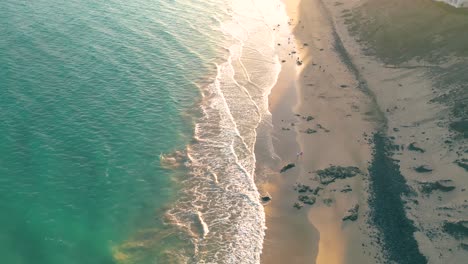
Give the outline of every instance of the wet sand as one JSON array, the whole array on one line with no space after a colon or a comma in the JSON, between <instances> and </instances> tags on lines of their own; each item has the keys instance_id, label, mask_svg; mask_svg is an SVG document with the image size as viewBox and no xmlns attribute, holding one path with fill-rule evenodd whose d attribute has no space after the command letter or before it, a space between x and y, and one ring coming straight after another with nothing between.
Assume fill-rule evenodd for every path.
<instances>
[{"instance_id":1,"label":"wet sand","mask_svg":"<svg viewBox=\"0 0 468 264\"><path fill-rule=\"evenodd\" d=\"M363 135L373 130L372 123L367 120L374 118L366 113L372 110L372 102L365 93L355 88L359 85L356 77L341 60L340 55L334 49L334 33L332 25L320 1L311 0L307 1L289 0L286 5L295 39L292 45L281 45L289 50L288 54L283 54L284 63L280 78L270 97L270 110L273 116L274 149L278 157L270 167L270 173L261 172L269 177L260 188L272 196L272 200L265 208L267 215L267 226L262 263L359 263L368 262L374 255L363 251L356 246L367 242L361 231L367 209L366 185L363 180L365 173L353 178L337 181L328 185L321 185L315 173L332 165L356 166L366 173L371 151ZM317 202L312 206L305 204L300 210L293 207L300 194L294 188L296 183L304 184L313 188L324 188L315 197ZM357 204L360 205L360 216L356 222L342 220L347 211ZM281 167L292 162L297 166L282 174L278 173ZM348 192L340 192L348 185L353 190ZM296 60L302 61L302 65L297 65ZM304 152L297 158L297 152ZM314 133L305 133L308 129ZM313 119L307 120L310 115Z\"/></svg>"}]
</instances>

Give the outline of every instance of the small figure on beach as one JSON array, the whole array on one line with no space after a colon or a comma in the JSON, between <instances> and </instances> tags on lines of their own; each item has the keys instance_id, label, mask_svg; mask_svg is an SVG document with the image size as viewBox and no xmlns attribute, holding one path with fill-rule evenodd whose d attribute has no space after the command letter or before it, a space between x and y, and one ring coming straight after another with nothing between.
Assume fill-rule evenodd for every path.
<instances>
[{"instance_id":1,"label":"small figure on beach","mask_svg":"<svg viewBox=\"0 0 468 264\"><path fill-rule=\"evenodd\" d=\"M302 152L297 152L296 156L297 158L298 159L303 156L303 152L301 151Z\"/></svg>"}]
</instances>

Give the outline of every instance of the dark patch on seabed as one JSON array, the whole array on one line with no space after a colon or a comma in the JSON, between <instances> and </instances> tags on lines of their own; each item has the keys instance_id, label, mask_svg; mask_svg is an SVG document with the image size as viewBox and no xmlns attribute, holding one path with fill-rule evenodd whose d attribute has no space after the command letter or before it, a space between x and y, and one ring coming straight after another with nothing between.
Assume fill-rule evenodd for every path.
<instances>
[{"instance_id":1,"label":"dark patch on seabed","mask_svg":"<svg viewBox=\"0 0 468 264\"><path fill-rule=\"evenodd\" d=\"M427 259L421 254L414 236L416 229L411 220L407 218L404 208L404 202L401 195L408 195L412 192L407 185L405 178L401 175L399 166L392 157L392 142L382 134L376 133L373 138L374 147L373 158L372 162L369 168L370 178L370 187L371 195L369 203L371 209L370 220L376 227L383 242L383 248L385 252L386 261L392 263L407 264L412 264L427 263Z\"/></svg>"}]
</instances>

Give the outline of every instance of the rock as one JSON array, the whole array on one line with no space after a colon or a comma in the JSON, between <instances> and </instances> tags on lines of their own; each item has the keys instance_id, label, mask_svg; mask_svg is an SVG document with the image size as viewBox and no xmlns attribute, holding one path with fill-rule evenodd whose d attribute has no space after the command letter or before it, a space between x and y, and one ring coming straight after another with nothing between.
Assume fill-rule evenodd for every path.
<instances>
[{"instance_id":1,"label":"rock","mask_svg":"<svg viewBox=\"0 0 468 264\"><path fill-rule=\"evenodd\" d=\"M299 67L301 65L304 63L300 60L297 60L296 63Z\"/></svg>"},{"instance_id":2,"label":"rock","mask_svg":"<svg viewBox=\"0 0 468 264\"><path fill-rule=\"evenodd\" d=\"M468 221L466 220L461 220L459 221L452 222L446 221L442 227L444 231L450 235L458 239L463 239L467 237L468 235Z\"/></svg>"},{"instance_id":3,"label":"rock","mask_svg":"<svg viewBox=\"0 0 468 264\"><path fill-rule=\"evenodd\" d=\"M310 121L314 119L315 118L309 115L308 117L307 115L306 121Z\"/></svg>"},{"instance_id":4,"label":"rock","mask_svg":"<svg viewBox=\"0 0 468 264\"><path fill-rule=\"evenodd\" d=\"M322 189L319 185L318 187L314 189L312 193L315 195L318 195L321 190L323 190L323 187Z\"/></svg>"},{"instance_id":5,"label":"rock","mask_svg":"<svg viewBox=\"0 0 468 264\"><path fill-rule=\"evenodd\" d=\"M268 193L267 195L262 196L261 198L262 202L266 202L264 203L271 201L272 198L271 197Z\"/></svg>"},{"instance_id":6,"label":"rock","mask_svg":"<svg viewBox=\"0 0 468 264\"><path fill-rule=\"evenodd\" d=\"M329 198L325 199L324 198L323 203L328 206L329 206L333 203L333 199Z\"/></svg>"},{"instance_id":7,"label":"rock","mask_svg":"<svg viewBox=\"0 0 468 264\"><path fill-rule=\"evenodd\" d=\"M416 142L412 142L408 147L408 150L412 151L421 152L419 153L424 153L425 151L425 150L419 147L418 148Z\"/></svg>"},{"instance_id":8,"label":"rock","mask_svg":"<svg viewBox=\"0 0 468 264\"><path fill-rule=\"evenodd\" d=\"M305 204L313 205L316 201L316 198L312 196L308 195L299 195L298 200Z\"/></svg>"},{"instance_id":9,"label":"rock","mask_svg":"<svg viewBox=\"0 0 468 264\"><path fill-rule=\"evenodd\" d=\"M299 210L300 209L303 207L303 204L299 203L300 202L295 202L293 206L295 208Z\"/></svg>"},{"instance_id":10,"label":"rock","mask_svg":"<svg viewBox=\"0 0 468 264\"><path fill-rule=\"evenodd\" d=\"M358 218L359 205L357 203L353 208L349 209L345 215L342 219L344 221L350 220L351 221L356 221Z\"/></svg>"},{"instance_id":11,"label":"rock","mask_svg":"<svg viewBox=\"0 0 468 264\"><path fill-rule=\"evenodd\" d=\"M318 132L316 130L309 128L303 132L307 134L312 134Z\"/></svg>"},{"instance_id":12,"label":"rock","mask_svg":"<svg viewBox=\"0 0 468 264\"><path fill-rule=\"evenodd\" d=\"M448 192L453 190L457 187L443 184L443 181L438 181L434 182L424 182L420 183L421 185L420 189L422 193L428 194L432 193L434 191L439 190L437 191Z\"/></svg>"},{"instance_id":13,"label":"rock","mask_svg":"<svg viewBox=\"0 0 468 264\"><path fill-rule=\"evenodd\" d=\"M347 85L343 84L339 86L342 88L347 88L349 86Z\"/></svg>"},{"instance_id":14,"label":"rock","mask_svg":"<svg viewBox=\"0 0 468 264\"><path fill-rule=\"evenodd\" d=\"M300 184L298 184L294 187L294 191L295 190L300 193L310 192L314 191L308 186L303 184L298 183Z\"/></svg>"},{"instance_id":15,"label":"rock","mask_svg":"<svg viewBox=\"0 0 468 264\"><path fill-rule=\"evenodd\" d=\"M434 170L427 165L422 165L420 166L419 166L413 169L417 172L420 173L425 173L433 171Z\"/></svg>"},{"instance_id":16,"label":"rock","mask_svg":"<svg viewBox=\"0 0 468 264\"><path fill-rule=\"evenodd\" d=\"M342 190L339 192L346 193L350 192L354 189L350 189L352 188L348 185L346 185L343 190Z\"/></svg>"},{"instance_id":17,"label":"rock","mask_svg":"<svg viewBox=\"0 0 468 264\"><path fill-rule=\"evenodd\" d=\"M468 159L463 159L459 160L456 160L455 162L458 166L462 168L466 171L468 172Z\"/></svg>"},{"instance_id":18,"label":"rock","mask_svg":"<svg viewBox=\"0 0 468 264\"><path fill-rule=\"evenodd\" d=\"M280 170L280 173L282 173L290 169L295 167L295 164L293 163L289 163Z\"/></svg>"},{"instance_id":19,"label":"rock","mask_svg":"<svg viewBox=\"0 0 468 264\"><path fill-rule=\"evenodd\" d=\"M328 184L333 182L337 179L344 179L346 178L353 177L361 173L361 172L358 167L349 166L345 167L339 166L334 166L334 165L325 169L317 171L317 175L318 175L322 184Z\"/></svg>"},{"instance_id":20,"label":"rock","mask_svg":"<svg viewBox=\"0 0 468 264\"><path fill-rule=\"evenodd\" d=\"M328 133L329 132L331 131L327 129L320 124L317 124L317 126L318 128L323 130Z\"/></svg>"},{"instance_id":21,"label":"rock","mask_svg":"<svg viewBox=\"0 0 468 264\"><path fill-rule=\"evenodd\" d=\"M460 246L463 250L468 251L468 244L464 243L461 243Z\"/></svg>"}]
</instances>

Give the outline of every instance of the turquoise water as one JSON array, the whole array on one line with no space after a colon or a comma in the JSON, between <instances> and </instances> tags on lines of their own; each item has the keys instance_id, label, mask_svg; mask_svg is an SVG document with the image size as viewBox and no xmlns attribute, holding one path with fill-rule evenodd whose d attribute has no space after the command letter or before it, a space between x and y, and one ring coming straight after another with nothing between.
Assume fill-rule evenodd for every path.
<instances>
[{"instance_id":1,"label":"turquoise water","mask_svg":"<svg viewBox=\"0 0 468 264\"><path fill-rule=\"evenodd\" d=\"M117 254L114 249L143 229L160 227L165 205L172 199L177 188L171 182L172 171L161 168L158 155L185 148L193 133L193 120L185 114L191 111L200 97L198 82L215 71L212 61L215 53L205 35L193 33L195 28L214 22L209 16L201 17L202 12L216 12L211 3L199 3L197 7L188 7L186 2L141 0L135 1L68 1L46 0L28 1L6 0L0 3L0 134L2 141L0 151L0 254L2 263L16 264L23 263L47 264L64 263L115 263L126 258ZM180 17L181 10L193 10Z\"/></svg>"}]
</instances>

